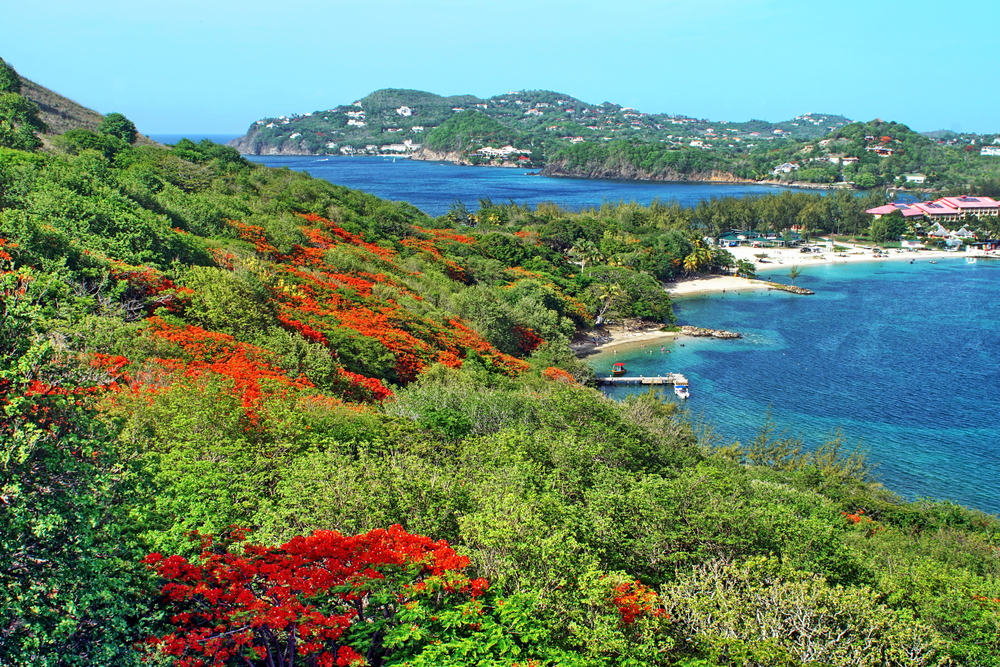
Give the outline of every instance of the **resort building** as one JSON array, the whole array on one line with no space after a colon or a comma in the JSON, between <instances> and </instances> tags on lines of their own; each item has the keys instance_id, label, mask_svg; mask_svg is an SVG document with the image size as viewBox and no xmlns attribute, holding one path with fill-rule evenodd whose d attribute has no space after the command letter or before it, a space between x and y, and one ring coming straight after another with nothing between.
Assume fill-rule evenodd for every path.
<instances>
[{"instance_id":1,"label":"resort building","mask_svg":"<svg viewBox=\"0 0 1000 667\"><path fill-rule=\"evenodd\" d=\"M963 217L969 215L984 216L982 215L993 216L1000 214L1000 203L988 197L966 196L959 197L948 197L937 200L955 208L963 213Z\"/></svg>"},{"instance_id":2,"label":"resort building","mask_svg":"<svg viewBox=\"0 0 1000 667\"><path fill-rule=\"evenodd\" d=\"M923 212L921 210L911 207L911 205L902 203L893 203L867 210L866 212L873 215L877 219L884 215L888 215L899 210L905 219L914 218L919 218L923 216Z\"/></svg>"},{"instance_id":3,"label":"resort building","mask_svg":"<svg viewBox=\"0 0 1000 667\"><path fill-rule=\"evenodd\" d=\"M989 197L977 196L944 197L933 201L904 204L896 203L878 207L865 211L877 218L900 210L904 218L911 219L923 218L932 222L961 220L971 216L1000 216L1000 203Z\"/></svg>"}]
</instances>

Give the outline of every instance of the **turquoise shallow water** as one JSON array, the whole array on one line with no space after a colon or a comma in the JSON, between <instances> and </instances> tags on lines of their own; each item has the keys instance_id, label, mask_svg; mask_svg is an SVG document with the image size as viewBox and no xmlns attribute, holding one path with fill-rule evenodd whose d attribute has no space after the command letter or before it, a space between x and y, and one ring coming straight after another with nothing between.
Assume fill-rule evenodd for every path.
<instances>
[{"instance_id":1,"label":"turquoise shallow water","mask_svg":"<svg viewBox=\"0 0 1000 667\"><path fill-rule=\"evenodd\" d=\"M693 393L688 405L694 416L704 417L725 441L752 439L769 414L785 433L816 445L840 428L850 445L861 444L879 466L875 474L887 487L907 498L927 497L946 499L994 513L1000 512L1000 262L967 264L963 257L931 264L925 260L807 267L796 283L816 291L815 297L765 291L683 298L676 303L679 323L741 331L746 338L735 341L683 338L665 345L670 352L660 352L661 343L615 355L607 353L591 358L597 372L607 372L614 361L627 361L630 375L682 372L690 379ZM607 390L612 398L637 389L617 388ZM787 281L778 271L775 278Z\"/></svg>"}]
</instances>

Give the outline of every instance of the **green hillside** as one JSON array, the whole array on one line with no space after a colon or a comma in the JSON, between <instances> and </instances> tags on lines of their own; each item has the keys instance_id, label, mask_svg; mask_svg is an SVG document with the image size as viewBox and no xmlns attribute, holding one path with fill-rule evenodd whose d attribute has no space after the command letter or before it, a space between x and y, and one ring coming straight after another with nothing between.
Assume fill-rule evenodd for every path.
<instances>
[{"instance_id":1,"label":"green hillside","mask_svg":"<svg viewBox=\"0 0 1000 667\"><path fill-rule=\"evenodd\" d=\"M587 385L591 373L568 346L601 313L638 324L669 325L674 315L661 281L685 272L732 270L732 256L703 244L704 234L739 217L780 222L802 216L857 218L865 202L845 192L826 197L788 192L741 202L717 199L697 207L613 205L579 213L483 202L475 213L458 206L440 219L299 173L251 164L230 147L184 141L171 148L135 145L123 122L65 133L48 150L11 148L37 130L36 111L0 80L0 432L0 507L0 664L13 666L274 665L662 667L1000 665L1000 524L995 517L939 501L904 502L873 481L866 459L837 442L800 444L766 430L750 443L716 442L671 400L652 393L615 403Z\"/></svg>"},{"instance_id":2,"label":"green hillside","mask_svg":"<svg viewBox=\"0 0 1000 667\"><path fill-rule=\"evenodd\" d=\"M482 149L512 146L522 151L519 166L545 167L544 175L623 179L783 181L860 188L907 185L906 173L925 174L927 188L965 188L972 181L991 182L1000 175L1000 158L980 154L980 145L992 142L994 136L921 135L896 122L873 121L861 124L832 114L807 114L777 124L758 120L735 122L702 120L677 115L651 114L609 103L594 105L553 91L519 91L484 99L466 95L445 97L414 90L379 90L352 104L298 116L260 119L233 145L246 154L312 154L355 155L393 153L440 159L442 154L469 164L509 164L514 161L503 155L484 155Z\"/></svg>"},{"instance_id":3,"label":"green hillside","mask_svg":"<svg viewBox=\"0 0 1000 667\"><path fill-rule=\"evenodd\" d=\"M375 92L351 104L291 117L267 118L256 121L245 136L232 143L244 153L256 154L279 152L321 154L376 152L383 146L407 138L419 144L426 133L438 127L454 114L476 111L506 126L508 135L539 148L542 160L548 149L568 144L576 137L591 140L623 139L683 145L695 138L710 143L740 141L764 135L759 141L769 141L780 136L801 139L818 137L849 122L841 116L809 115L781 123L750 121L743 123L718 123L681 116L644 113L607 102L596 106L554 91L519 91L484 99L468 95L445 97L415 90L383 89ZM488 140L480 145L496 145Z\"/></svg>"}]
</instances>

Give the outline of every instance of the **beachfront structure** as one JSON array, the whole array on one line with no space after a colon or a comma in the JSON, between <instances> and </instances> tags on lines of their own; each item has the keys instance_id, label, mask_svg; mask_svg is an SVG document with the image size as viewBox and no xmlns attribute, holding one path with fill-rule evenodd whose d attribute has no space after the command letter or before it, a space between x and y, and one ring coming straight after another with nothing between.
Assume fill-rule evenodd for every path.
<instances>
[{"instance_id":1,"label":"beachfront structure","mask_svg":"<svg viewBox=\"0 0 1000 667\"><path fill-rule=\"evenodd\" d=\"M936 221L930 226L921 230L924 235L933 238L947 238L952 233L937 221Z\"/></svg>"},{"instance_id":2,"label":"beachfront structure","mask_svg":"<svg viewBox=\"0 0 1000 667\"><path fill-rule=\"evenodd\" d=\"M925 183L927 178L925 174L919 173L913 173L909 174L903 174L904 181L920 184Z\"/></svg>"},{"instance_id":3,"label":"beachfront structure","mask_svg":"<svg viewBox=\"0 0 1000 667\"><path fill-rule=\"evenodd\" d=\"M897 210L907 219L918 219L922 218L934 222L963 220L970 216L1000 216L1000 202L989 197L977 196L961 196L959 197L945 197L932 201L909 204L896 203L878 207L865 211L877 218L892 213Z\"/></svg>"},{"instance_id":4,"label":"beachfront structure","mask_svg":"<svg viewBox=\"0 0 1000 667\"><path fill-rule=\"evenodd\" d=\"M728 247L745 246L766 248L767 247L784 247L795 244L801 240L801 235L793 232L780 237L776 232L768 232L764 233L746 230L732 230L719 236L717 244L721 247Z\"/></svg>"},{"instance_id":5,"label":"beachfront structure","mask_svg":"<svg viewBox=\"0 0 1000 667\"><path fill-rule=\"evenodd\" d=\"M907 211L910 207L910 204L898 203L893 203L867 210L866 213L873 215L875 219L878 219L884 215L887 215L899 211L905 216Z\"/></svg>"},{"instance_id":6,"label":"beachfront structure","mask_svg":"<svg viewBox=\"0 0 1000 667\"><path fill-rule=\"evenodd\" d=\"M1000 252L1000 240L994 239L980 241L967 243L967 247L969 251L978 251L992 253Z\"/></svg>"}]
</instances>

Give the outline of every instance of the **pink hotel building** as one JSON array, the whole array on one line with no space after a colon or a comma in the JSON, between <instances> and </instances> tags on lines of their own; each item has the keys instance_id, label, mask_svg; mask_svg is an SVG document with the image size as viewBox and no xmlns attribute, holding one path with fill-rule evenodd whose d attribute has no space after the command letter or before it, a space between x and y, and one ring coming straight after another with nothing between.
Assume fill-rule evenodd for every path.
<instances>
[{"instance_id":1,"label":"pink hotel building","mask_svg":"<svg viewBox=\"0 0 1000 667\"><path fill-rule=\"evenodd\" d=\"M1000 216L1000 202L989 197L977 196L944 197L933 201L910 204L890 204L865 211L877 218L899 210L906 219L919 218L923 217L931 221L955 221L964 219L971 215L978 216Z\"/></svg>"}]
</instances>

